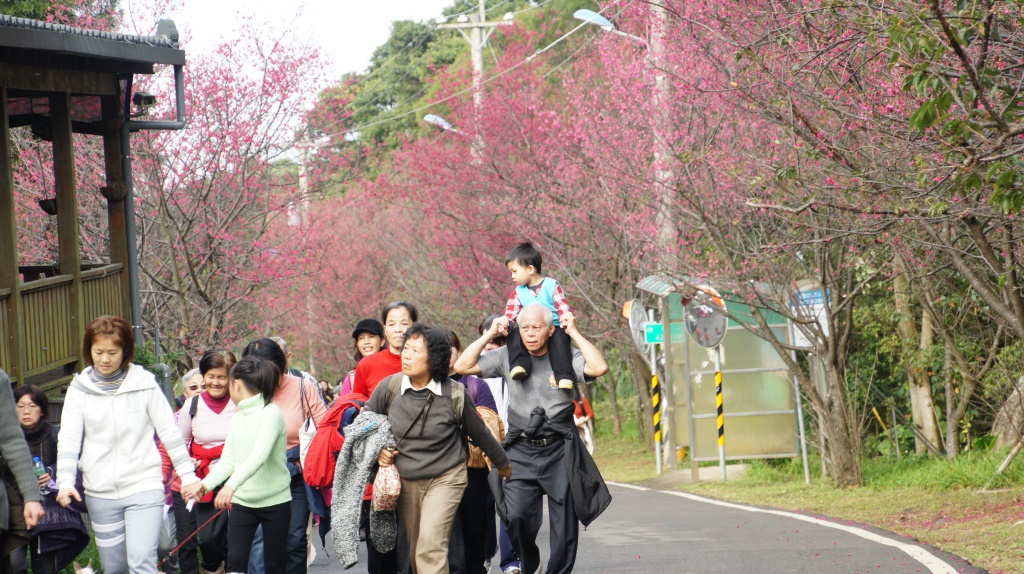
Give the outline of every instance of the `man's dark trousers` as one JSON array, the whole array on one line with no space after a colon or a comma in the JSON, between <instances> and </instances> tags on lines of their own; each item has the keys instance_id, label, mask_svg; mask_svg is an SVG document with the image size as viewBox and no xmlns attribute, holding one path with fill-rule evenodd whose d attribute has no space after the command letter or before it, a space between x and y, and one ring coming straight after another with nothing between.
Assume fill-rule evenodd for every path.
<instances>
[{"instance_id":1,"label":"man's dark trousers","mask_svg":"<svg viewBox=\"0 0 1024 574\"><path fill-rule=\"evenodd\" d=\"M534 574L540 566L540 553L536 540L543 518L542 509L543 495L547 494L551 554L545 574L568 574L572 572L576 558L579 524L574 508L564 460L565 438L555 436L551 444L540 446L529 444L526 439L517 440L506 451L512 463L512 478L504 483L503 489L508 520L507 531L519 555L524 574Z\"/></svg>"}]
</instances>

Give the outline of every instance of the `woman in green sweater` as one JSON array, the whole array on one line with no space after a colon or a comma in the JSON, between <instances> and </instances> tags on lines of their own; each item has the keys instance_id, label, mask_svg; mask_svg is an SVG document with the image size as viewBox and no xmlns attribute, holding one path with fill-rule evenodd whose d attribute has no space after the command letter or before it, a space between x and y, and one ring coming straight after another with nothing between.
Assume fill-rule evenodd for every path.
<instances>
[{"instance_id":1,"label":"woman in green sweater","mask_svg":"<svg viewBox=\"0 0 1024 574\"><path fill-rule=\"evenodd\" d=\"M228 540L227 572L247 573L249 553L257 527L263 525L266 572L284 572L291 497L290 488L291 477L285 463L286 437L285 423L281 411L271 401L281 376L278 367L271 362L250 356L242 359L231 370L230 394L238 409L233 417L220 461L202 482L182 489L182 496L187 500L198 500L207 492L225 482L214 502L217 509L231 508L227 534Z\"/></svg>"}]
</instances>

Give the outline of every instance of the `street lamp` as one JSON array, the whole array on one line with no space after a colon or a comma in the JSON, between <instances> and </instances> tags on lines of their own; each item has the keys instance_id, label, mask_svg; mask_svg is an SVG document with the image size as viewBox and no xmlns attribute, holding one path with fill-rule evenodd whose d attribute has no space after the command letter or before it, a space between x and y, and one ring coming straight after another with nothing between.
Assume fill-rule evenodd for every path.
<instances>
[{"instance_id":1,"label":"street lamp","mask_svg":"<svg viewBox=\"0 0 1024 574\"><path fill-rule=\"evenodd\" d=\"M446 131L450 131L454 133L461 133L457 129L452 126L448 121L441 117L434 114L426 114L423 119L424 122L442 129Z\"/></svg>"},{"instance_id":2,"label":"street lamp","mask_svg":"<svg viewBox=\"0 0 1024 574\"><path fill-rule=\"evenodd\" d=\"M575 18L589 24L597 26L608 32L630 38L646 46L647 42L645 39L635 35L624 32L616 28L615 24L600 14L588 9L580 9L573 14Z\"/></svg>"}]
</instances>

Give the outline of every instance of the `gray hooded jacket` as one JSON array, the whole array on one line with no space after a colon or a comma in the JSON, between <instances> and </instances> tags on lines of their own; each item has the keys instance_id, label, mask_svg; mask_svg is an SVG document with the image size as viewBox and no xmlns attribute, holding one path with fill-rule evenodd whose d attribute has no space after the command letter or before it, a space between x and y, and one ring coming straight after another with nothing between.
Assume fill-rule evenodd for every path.
<instances>
[{"instance_id":1,"label":"gray hooded jacket","mask_svg":"<svg viewBox=\"0 0 1024 574\"><path fill-rule=\"evenodd\" d=\"M336 551L343 566L348 569L357 563L358 557L360 508L371 470L381 449L385 447L394 447L396 443L387 417L364 409L344 430L345 441L337 461L333 489L333 497L331 505L331 532Z\"/></svg>"}]
</instances>

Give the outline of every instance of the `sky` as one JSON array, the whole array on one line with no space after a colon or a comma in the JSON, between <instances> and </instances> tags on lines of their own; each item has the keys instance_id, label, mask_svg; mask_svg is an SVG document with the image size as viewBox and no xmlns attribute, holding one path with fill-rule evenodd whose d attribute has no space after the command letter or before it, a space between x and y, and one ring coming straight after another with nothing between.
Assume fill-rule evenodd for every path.
<instances>
[{"instance_id":1,"label":"sky","mask_svg":"<svg viewBox=\"0 0 1024 574\"><path fill-rule=\"evenodd\" d=\"M434 18L441 14L442 9L452 4L452 0L234 0L183 0L183 8L167 16L174 20L178 29L187 36L186 52L208 50L235 27L240 15L253 14L257 19L277 24L293 23L298 37L308 37L311 43L321 48L322 53L333 64L332 75L339 77L342 73L365 71L373 51L389 38L391 23L396 20L410 19L420 21Z\"/></svg>"}]
</instances>

